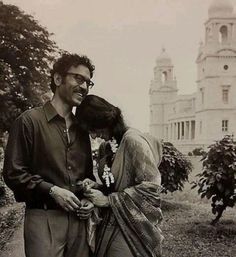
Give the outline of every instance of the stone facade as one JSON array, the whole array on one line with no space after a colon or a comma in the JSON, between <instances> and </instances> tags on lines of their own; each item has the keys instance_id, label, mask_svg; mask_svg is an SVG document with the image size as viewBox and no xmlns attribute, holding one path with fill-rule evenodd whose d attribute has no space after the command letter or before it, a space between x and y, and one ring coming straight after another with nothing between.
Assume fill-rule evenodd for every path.
<instances>
[{"instance_id":1,"label":"stone facade","mask_svg":"<svg viewBox=\"0 0 236 257\"><path fill-rule=\"evenodd\" d=\"M197 66L197 91L190 95L178 95L177 82L174 76L174 67L170 58L164 48L156 61L154 69L154 76L150 86L150 133L157 137L171 142L184 152L188 152L197 147L201 147L205 148L216 140L220 139L227 134L232 134L236 135L236 36L236 15L233 7L229 0L214 0L208 10L208 19L205 23L205 42L200 44L196 62Z\"/></svg>"}]
</instances>

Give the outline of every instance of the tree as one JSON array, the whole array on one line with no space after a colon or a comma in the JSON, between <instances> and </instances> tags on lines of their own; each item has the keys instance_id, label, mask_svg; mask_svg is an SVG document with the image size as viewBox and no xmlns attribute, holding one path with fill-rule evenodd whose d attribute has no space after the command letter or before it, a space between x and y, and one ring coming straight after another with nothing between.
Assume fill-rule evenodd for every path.
<instances>
[{"instance_id":1,"label":"tree","mask_svg":"<svg viewBox=\"0 0 236 257\"><path fill-rule=\"evenodd\" d=\"M217 214L216 218L212 222L211 224L214 225L218 222L222 215L224 211L227 207L233 207L236 202L236 143L233 139L233 136L227 135L221 140L209 146L209 150L202 159L203 163L203 169L202 173L198 174L199 180L195 182L193 188L199 186L198 192L202 198L205 197L212 200L212 210L213 214Z\"/></svg>"},{"instance_id":2,"label":"tree","mask_svg":"<svg viewBox=\"0 0 236 257\"><path fill-rule=\"evenodd\" d=\"M163 149L163 155L161 163L159 167L159 168L161 175L161 182L165 193L169 192L173 192L178 190L182 191L182 190L184 186L184 182L188 181L188 176L189 174L192 170L192 165L190 161L179 151L172 144L168 142L164 142L162 143Z\"/></svg>"},{"instance_id":3,"label":"tree","mask_svg":"<svg viewBox=\"0 0 236 257\"><path fill-rule=\"evenodd\" d=\"M43 27L31 16L26 14L17 7L13 5L7 5L0 1L0 111L1 115L0 122L0 133L9 130L10 125L15 118L23 111L34 106L36 106L42 103L42 95L49 91L49 66L59 51L54 41L50 40L51 34Z\"/></svg>"}]
</instances>

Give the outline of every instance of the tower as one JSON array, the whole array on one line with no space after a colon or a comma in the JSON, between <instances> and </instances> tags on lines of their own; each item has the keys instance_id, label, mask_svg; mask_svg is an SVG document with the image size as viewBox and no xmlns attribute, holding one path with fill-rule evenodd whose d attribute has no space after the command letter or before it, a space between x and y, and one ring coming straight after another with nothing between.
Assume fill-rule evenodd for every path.
<instances>
[{"instance_id":1,"label":"tower","mask_svg":"<svg viewBox=\"0 0 236 257\"><path fill-rule=\"evenodd\" d=\"M168 130L167 119L169 113L171 109L171 105L173 101L177 95L177 84L173 74L173 65L171 59L166 52L167 51L163 48L160 55L156 60L156 65L154 68L154 77L152 81L151 81L149 93L150 97L150 133L158 138L165 139L168 134Z\"/></svg>"},{"instance_id":2,"label":"tower","mask_svg":"<svg viewBox=\"0 0 236 257\"><path fill-rule=\"evenodd\" d=\"M196 109L196 141L204 145L208 145L217 139L221 139L226 134L233 134L236 130L236 116L235 112L236 108L236 26L236 17L233 6L229 0L214 0L208 10L208 19L205 24L205 42L200 45L198 56L196 61L197 65L197 86Z\"/></svg>"}]
</instances>

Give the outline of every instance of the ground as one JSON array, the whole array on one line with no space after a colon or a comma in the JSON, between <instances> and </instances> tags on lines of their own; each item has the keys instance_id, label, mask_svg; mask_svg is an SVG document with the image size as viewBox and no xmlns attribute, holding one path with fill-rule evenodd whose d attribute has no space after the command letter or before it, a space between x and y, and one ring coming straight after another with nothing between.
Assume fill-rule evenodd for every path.
<instances>
[{"instance_id":1,"label":"ground","mask_svg":"<svg viewBox=\"0 0 236 257\"><path fill-rule=\"evenodd\" d=\"M163 207L164 220L161 225L161 228L164 234L165 238L163 242L163 257L236 257L236 224L235 220L236 214L236 209L228 209L225 213L219 224L214 227L209 223L213 217L209 205L196 203L197 204L178 202L167 196L163 203ZM19 227L15 229L15 232L13 236L5 246L3 251L0 254L1 257L25 257L23 253L23 235L22 222Z\"/></svg>"},{"instance_id":2,"label":"ground","mask_svg":"<svg viewBox=\"0 0 236 257\"><path fill-rule=\"evenodd\" d=\"M222 220L215 226L210 225L210 221L214 217L211 212L210 205L206 204L193 204L173 201L172 199L167 201L163 201L163 208L164 220L161 227L165 237L163 244L163 257L236 257L236 251L236 209L228 209L224 214Z\"/></svg>"}]
</instances>

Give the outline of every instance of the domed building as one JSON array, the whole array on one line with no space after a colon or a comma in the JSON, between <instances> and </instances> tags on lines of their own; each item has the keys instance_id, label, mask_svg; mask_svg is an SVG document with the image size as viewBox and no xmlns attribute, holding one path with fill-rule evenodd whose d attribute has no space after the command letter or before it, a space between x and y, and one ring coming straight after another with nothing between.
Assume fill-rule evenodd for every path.
<instances>
[{"instance_id":1,"label":"domed building","mask_svg":"<svg viewBox=\"0 0 236 257\"><path fill-rule=\"evenodd\" d=\"M213 1L208 10L208 11L209 18L226 18L231 17L233 16L233 12L234 8L230 0L216 0L214 1Z\"/></svg>"},{"instance_id":2,"label":"domed building","mask_svg":"<svg viewBox=\"0 0 236 257\"><path fill-rule=\"evenodd\" d=\"M165 49L162 49L160 56L156 59L156 64L154 68L154 76L150 86L150 133L155 136L164 140L171 142L181 150L186 153L197 147L206 147L216 140L220 139L227 134L232 134L236 135L236 36L236 15L234 12L234 8L230 0L214 0L208 10L208 19L205 23L205 42L200 45L196 61L197 67L197 91L189 95L178 95L177 82L174 76L174 67L170 58Z\"/></svg>"}]
</instances>

